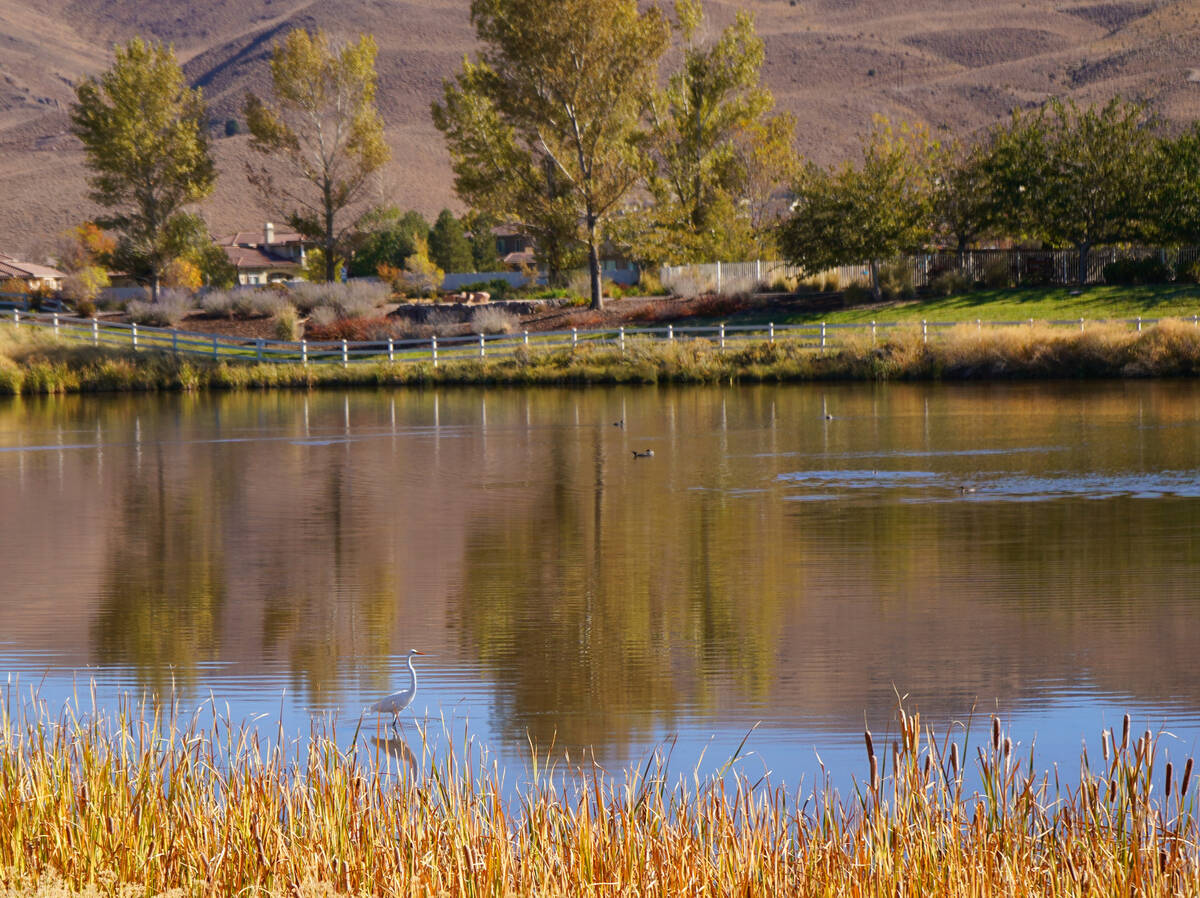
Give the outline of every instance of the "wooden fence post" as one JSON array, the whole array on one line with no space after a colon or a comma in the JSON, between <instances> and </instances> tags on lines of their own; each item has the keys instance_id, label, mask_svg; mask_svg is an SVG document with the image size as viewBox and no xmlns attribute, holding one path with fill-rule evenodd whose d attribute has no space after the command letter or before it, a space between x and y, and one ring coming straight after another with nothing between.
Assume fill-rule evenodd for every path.
<instances>
[{"instance_id":1,"label":"wooden fence post","mask_svg":"<svg viewBox=\"0 0 1200 898\"><path fill-rule=\"evenodd\" d=\"M55 312L52 319L53 323L53 327L54 335L57 338L59 335L59 316L57 312Z\"/></svg>"},{"instance_id":2,"label":"wooden fence post","mask_svg":"<svg viewBox=\"0 0 1200 898\"><path fill-rule=\"evenodd\" d=\"M625 329L623 325L619 329L619 347L621 352L625 352Z\"/></svg>"},{"instance_id":3,"label":"wooden fence post","mask_svg":"<svg viewBox=\"0 0 1200 898\"><path fill-rule=\"evenodd\" d=\"M485 337L482 333L479 336L479 358L481 359L485 358L486 349L485 348Z\"/></svg>"},{"instance_id":4,"label":"wooden fence post","mask_svg":"<svg viewBox=\"0 0 1200 898\"><path fill-rule=\"evenodd\" d=\"M674 339L674 330L672 324L668 324L667 328L668 334L668 341L673 343Z\"/></svg>"},{"instance_id":5,"label":"wooden fence post","mask_svg":"<svg viewBox=\"0 0 1200 898\"><path fill-rule=\"evenodd\" d=\"M578 339L578 335L577 328L572 327L572 344L573 350L577 345Z\"/></svg>"},{"instance_id":6,"label":"wooden fence post","mask_svg":"<svg viewBox=\"0 0 1200 898\"><path fill-rule=\"evenodd\" d=\"M93 346L99 346L99 329L98 320L94 319L92 321L92 326Z\"/></svg>"},{"instance_id":7,"label":"wooden fence post","mask_svg":"<svg viewBox=\"0 0 1200 898\"><path fill-rule=\"evenodd\" d=\"M388 339L388 363L394 363L394 338L390 337Z\"/></svg>"},{"instance_id":8,"label":"wooden fence post","mask_svg":"<svg viewBox=\"0 0 1200 898\"><path fill-rule=\"evenodd\" d=\"M342 339L342 355L341 357L343 368L348 368L348 343L346 339Z\"/></svg>"},{"instance_id":9,"label":"wooden fence post","mask_svg":"<svg viewBox=\"0 0 1200 898\"><path fill-rule=\"evenodd\" d=\"M308 366L308 361L307 340L303 338L300 342L301 350L301 355L302 365L306 367Z\"/></svg>"},{"instance_id":10,"label":"wooden fence post","mask_svg":"<svg viewBox=\"0 0 1200 898\"><path fill-rule=\"evenodd\" d=\"M874 345L877 340L877 328L876 321L872 319L871 324L871 328L872 344Z\"/></svg>"},{"instance_id":11,"label":"wooden fence post","mask_svg":"<svg viewBox=\"0 0 1200 898\"><path fill-rule=\"evenodd\" d=\"M720 349L724 350L726 345L725 332L725 325L723 322L719 324L719 343Z\"/></svg>"},{"instance_id":12,"label":"wooden fence post","mask_svg":"<svg viewBox=\"0 0 1200 898\"><path fill-rule=\"evenodd\" d=\"M775 327L773 322L769 322L769 342L774 343L775 341Z\"/></svg>"},{"instance_id":13,"label":"wooden fence post","mask_svg":"<svg viewBox=\"0 0 1200 898\"><path fill-rule=\"evenodd\" d=\"M431 338L431 345L432 361L435 368L438 366L438 356L437 335L433 334Z\"/></svg>"},{"instance_id":14,"label":"wooden fence post","mask_svg":"<svg viewBox=\"0 0 1200 898\"><path fill-rule=\"evenodd\" d=\"M528 347L529 343L529 333L526 328L523 332L523 340L524 346Z\"/></svg>"},{"instance_id":15,"label":"wooden fence post","mask_svg":"<svg viewBox=\"0 0 1200 898\"><path fill-rule=\"evenodd\" d=\"M134 352L137 352L138 346L138 335L137 324L133 323L131 326L132 340L132 348Z\"/></svg>"},{"instance_id":16,"label":"wooden fence post","mask_svg":"<svg viewBox=\"0 0 1200 898\"><path fill-rule=\"evenodd\" d=\"M820 328L820 347L822 354L825 352L826 346L826 331L827 329L826 322L822 321Z\"/></svg>"}]
</instances>

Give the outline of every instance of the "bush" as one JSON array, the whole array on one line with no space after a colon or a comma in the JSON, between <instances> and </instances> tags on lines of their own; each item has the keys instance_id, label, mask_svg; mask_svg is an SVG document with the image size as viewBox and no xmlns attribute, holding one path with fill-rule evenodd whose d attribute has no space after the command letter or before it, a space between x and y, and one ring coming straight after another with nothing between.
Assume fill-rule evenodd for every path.
<instances>
[{"instance_id":1,"label":"bush","mask_svg":"<svg viewBox=\"0 0 1200 898\"><path fill-rule=\"evenodd\" d=\"M93 318L96 314L97 308L95 302L89 299L81 299L76 302L76 313L79 317L88 318Z\"/></svg>"},{"instance_id":2,"label":"bush","mask_svg":"<svg viewBox=\"0 0 1200 898\"><path fill-rule=\"evenodd\" d=\"M639 279L638 284L641 294L645 296L664 296L669 294L670 292L663 284L657 272L646 270L642 270L639 274Z\"/></svg>"},{"instance_id":3,"label":"bush","mask_svg":"<svg viewBox=\"0 0 1200 898\"><path fill-rule=\"evenodd\" d=\"M1180 269L1177 275L1178 280L1190 283L1200 283L1200 258L1197 259Z\"/></svg>"},{"instance_id":4,"label":"bush","mask_svg":"<svg viewBox=\"0 0 1200 898\"><path fill-rule=\"evenodd\" d=\"M501 300L507 298L507 294L514 290L514 286L508 281L502 278L491 279L491 280L475 282L469 284L465 284L458 288L458 292L487 292L493 300Z\"/></svg>"},{"instance_id":5,"label":"bush","mask_svg":"<svg viewBox=\"0 0 1200 898\"><path fill-rule=\"evenodd\" d=\"M291 308L287 294L277 290L265 289L263 290L246 290L238 291L233 294L232 311L234 316L242 318L271 317L279 314L285 307Z\"/></svg>"},{"instance_id":6,"label":"bush","mask_svg":"<svg viewBox=\"0 0 1200 898\"><path fill-rule=\"evenodd\" d=\"M326 308L332 311L334 317L351 318L367 316L391 299L391 289L389 285L380 281L366 280L352 280L346 283L306 283L294 285L290 295L292 303L301 314L309 315L319 308Z\"/></svg>"},{"instance_id":7,"label":"bush","mask_svg":"<svg viewBox=\"0 0 1200 898\"><path fill-rule=\"evenodd\" d=\"M879 271L879 285L884 298L891 300L900 299L912 299L915 295L915 290L912 266L903 260L894 263L882 266Z\"/></svg>"},{"instance_id":8,"label":"bush","mask_svg":"<svg viewBox=\"0 0 1200 898\"><path fill-rule=\"evenodd\" d=\"M234 297L230 291L223 290L209 291L201 297L199 304L201 310L210 317L233 317Z\"/></svg>"},{"instance_id":9,"label":"bush","mask_svg":"<svg viewBox=\"0 0 1200 898\"><path fill-rule=\"evenodd\" d=\"M1105 265L1102 273L1104 282L1110 284L1131 285L1168 283L1174 279L1174 274L1170 267L1153 255L1138 259L1119 259Z\"/></svg>"},{"instance_id":10,"label":"bush","mask_svg":"<svg viewBox=\"0 0 1200 898\"><path fill-rule=\"evenodd\" d=\"M929 280L929 287L933 293L940 296L950 296L969 292L972 285L970 279L962 270L951 269L939 273Z\"/></svg>"},{"instance_id":11,"label":"bush","mask_svg":"<svg viewBox=\"0 0 1200 898\"><path fill-rule=\"evenodd\" d=\"M868 287L857 283L853 283L843 289L842 293L844 305L848 307L861 305L869 303L873 301L874 297L872 290Z\"/></svg>"},{"instance_id":12,"label":"bush","mask_svg":"<svg viewBox=\"0 0 1200 898\"><path fill-rule=\"evenodd\" d=\"M520 326L519 319L511 313L503 309L485 306L475 310L471 317L471 331L478 334L505 334L515 332Z\"/></svg>"},{"instance_id":13,"label":"bush","mask_svg":"<svg viewBox=\"0 0 1200 898\"><path fill-rule=\"evenodd\" d=\"M141 325L160 327L174 327L181 321L192 307L192 296L185 291L168 289L161 291L158 302L144 302L135 300L128 303L126 310L132 322Z\"/></svg>"},{"instance_id":14,"label":"bush","mask_svg":"<svg viewBox=\"0 0 1200 898\"><path fill-rule=\"evenodd\" d=\"M301 339L302 329L296 309L290 304L285 304L277 313L275 319L275 337L279 340L295 342Z\"/></svg>"},{"instance_id":15,"label":"bush","mask_svg":"<svg viewBox=\"0 0 1200 898\"><path fill-rule=\"evenodd\" d=\"M1010 264L1007 258L1000 257L989 260L984 266L982 274L982 284L989 289L997 289L1011 286Z\"/></svg>"}]
</instances>

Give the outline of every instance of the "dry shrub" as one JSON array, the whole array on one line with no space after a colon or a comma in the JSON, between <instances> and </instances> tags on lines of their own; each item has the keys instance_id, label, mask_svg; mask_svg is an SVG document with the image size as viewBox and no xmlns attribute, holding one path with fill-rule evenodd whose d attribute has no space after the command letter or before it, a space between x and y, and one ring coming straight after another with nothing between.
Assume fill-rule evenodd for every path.
<instances>
[{"instance_id":1,"label":"dry shrub","mask_svg":"<svg viewBox=\"0 0 1200 898\"><path fill-rule=\"evenodd\" d=\"M698 297L689 304L689 312L700 317L723 317L747 310L752 304L749 298L743 294L728 296L712 294Z\"/></svg>"},{"instance_id":2,"label":"dry shrub","mask_svg":"<svg viewBox=\"0 0 1200 898\"><path fill-rule=\"evenodd\" d=\"M520 319L507 310L493 306L485 306L477 309L472 313L470 323L471 331L478 334L506 334L515 332L520 326Z\"/></svg>"},{"instance_id":3,"label":"dry shrub","mask_svg":"<svg viewBox=\"0 0 1200 898\"><path fill-rule=\"evenodd\" d=\"M305 334L307 339L315 341L328 341L345 340L353 342L362 342L384 340L396 336L392 320L384 316L368 318L344 318L336 317L322 324L318 319L323 316L314 315L306 328Z\"/></svg>"},{"instance_id":4,"label":"dry shrub","mask_svg":"<svg viewBox=\"0 0 1200 898\"><path fill-rule=\"evenodd\" d=\"M373 311L391 300L392 293L390 285L379 281L361 280L352 280L346 283L304 283L294 285L291 290L291 300L301 314L311 314L316 308L329 308L340 318L368 317Z\"/></svg>"},{"instance_id":5,"label":"dry shrub","mask_svg":"<svg viewBox=\"0 0 1200 898\"><path fill-rule=\"evenodd\" d=\"M179 324L186 315L193 307L193 298L191 292L175 289L160 290L158 302L144 302L135 300L128 303L126 310L132 323L142 325L160 327L173 327Z\"/></svg>"},{"instance_id":6,"label":"dry shrub","mask_svg":"<svg viewBox=\"0 0 1200 898\"><path fill-rule=\"evenodd\" d=\"M1164 319L1151 328L1145 330L1134 339L1129 348L1129 358L1122 373L1146 376L1188 376L1200 373L1200 328L1189 322L1184 322L1177 319Z\"/></svg>"}]
</instances>

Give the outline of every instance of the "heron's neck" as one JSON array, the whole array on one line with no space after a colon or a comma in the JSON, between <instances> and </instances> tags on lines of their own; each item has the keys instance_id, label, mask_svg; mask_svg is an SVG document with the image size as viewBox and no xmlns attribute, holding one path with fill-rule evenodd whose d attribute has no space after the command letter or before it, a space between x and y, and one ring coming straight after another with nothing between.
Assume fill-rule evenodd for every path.
<instances>
[{"instance_id":1,"label":"heron's neck","mask_svg":"<svg viewBox=\"0 0 1200 898\"><path fill-rule=\"evenodd\" d=\"M407 665L410 672L411 682L411 688L415 690L417 681L417 677L413 661L413 656L410 655L407 660Z\"/></svg>"}]
</instances>

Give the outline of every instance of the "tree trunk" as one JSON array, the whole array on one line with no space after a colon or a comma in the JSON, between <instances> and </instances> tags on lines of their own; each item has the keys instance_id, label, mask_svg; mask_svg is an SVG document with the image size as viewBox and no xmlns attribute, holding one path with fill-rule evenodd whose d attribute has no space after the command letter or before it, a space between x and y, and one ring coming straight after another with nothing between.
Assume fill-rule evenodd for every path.
<instances>
[{"instance_id":1,"label":"tree trunk","mask_svg":"<svg viewBox=\"0 0 1200 898\"><path fill-rule=\"evenodd\" d=\"M595 310L603 310L603 298L600 263L596 234L596 220L594 215L589 212L587 218L588 240L588 255L591 290L591 302L590 307Z\"/></svg>"},{"instance_id":2,"label":"tree trunk","mask_svg":"<svg viewBox=\"0 0 1200 898\"><path fill-rule=\"evenodd\" d=\"M1088 277L1088 258L1091 244L1088 242L1077 243L1078 259L1078 269L1077 273L1078 283L1080 287L1086 286Z\"/></svg>"},{"instance_id":3,"label":"tree trunk","mask_svg":"<svg viewBox=\"0 0 1200 898\"><path fill-rule=\"evenodd\" d=\"M324 187L324 202L325 224L324 228L325 278L326 282L335 282L335 261L334 214L330 182L327 178Z\"/></svg>"},{"instance_id":4,"label":"tree trunk","mask_svg":"<svg viewBox=\"0 0 1200 898\"><path fill-rule=\"evenodd\" d=\"M869 266L871 281L871 288L873 297L875 302L881 301L882 297L882 292L879 280L879 268L877 260L873 259L869 261Z\"/></svg>"},{"instance_id":5,"label":"tree trunk","mask_svg":"<svg viewBox=\"0 0 1200 898\"><path fill-rule=\"evenodd\" d=\"M160 274L157 269L152 272L151 279L152 302L156 303L159 301L160 291Z\"/></svg>"}]
</instances>

